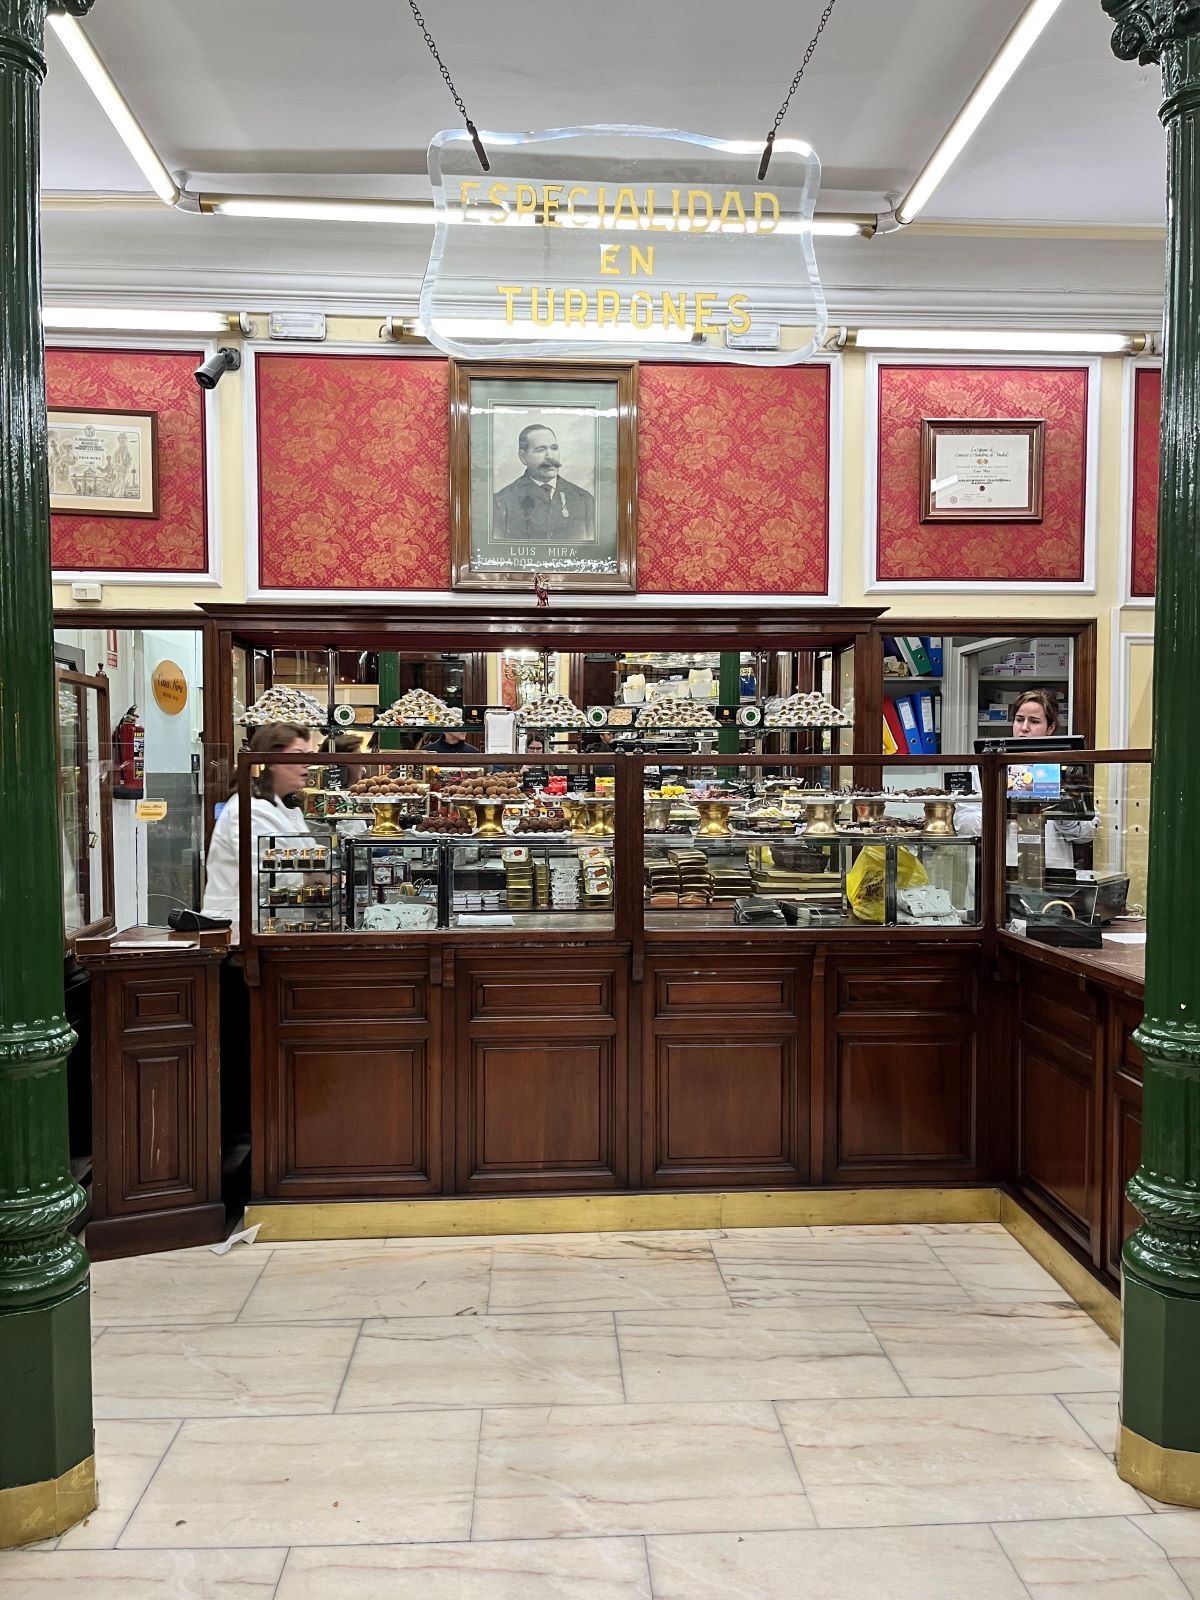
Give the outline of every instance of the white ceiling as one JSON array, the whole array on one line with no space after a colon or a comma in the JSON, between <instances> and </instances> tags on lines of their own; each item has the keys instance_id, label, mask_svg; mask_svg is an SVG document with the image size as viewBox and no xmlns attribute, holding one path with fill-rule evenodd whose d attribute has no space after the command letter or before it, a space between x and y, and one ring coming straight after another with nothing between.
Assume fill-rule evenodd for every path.
<instances>
[{"instance_id":1,"label":"white ceiling","mask_svg":"<svg viewBox=\"0 0 1200 1600\"><path fill-rule=\"evenodd\" d=\"M403 0L100 0L84 27L169 168L194 188L358 194L422 193L429 136L459 119ZM517 129L601 121L653 123L743 139L764 133L822 9L821 0L628 0L536 6L516 0L427 0L423 12L475 120L482 128ZM927 209L921 221L1162 226L1164 163L1157 71L1115 62L1099 0L1067 0ZM1023 9L1025 0L840 0L783 130L812 142L824 163L823 208L877 211L900 198ZM176 214L155 211L45 214L46 283L50 296L155 292L232 305L319 298L325 304L406 306L419 282L431 235L424 227L266 222ZM1057 315L1108 325L1154 325L1160 293L1161 245L1150 241L936 238L911 233L868 241L819 241L818 256L835 316L860 321L863 306L894 315ZM146 184L52 35L43 105L43 187L48 191L145 191Z\"/></svg>"}]
</instances>

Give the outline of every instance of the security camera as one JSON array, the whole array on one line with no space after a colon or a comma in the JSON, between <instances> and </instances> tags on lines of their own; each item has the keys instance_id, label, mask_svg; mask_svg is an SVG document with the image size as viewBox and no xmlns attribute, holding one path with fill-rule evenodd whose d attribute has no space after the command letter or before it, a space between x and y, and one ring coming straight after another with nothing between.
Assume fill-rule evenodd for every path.
<instances>
[{"instance_id":1,"label":"security camera","mask_svg":"<svg viewBox=\"0 0 1200 1600\"><path fill-rule=\"evenodd\" d=\"M220 347L217 351L193 371L195 380L200 387L207 390L214 389L226 372L241 369L241 354L231 347Z\"/></svg>"}]
</instances>

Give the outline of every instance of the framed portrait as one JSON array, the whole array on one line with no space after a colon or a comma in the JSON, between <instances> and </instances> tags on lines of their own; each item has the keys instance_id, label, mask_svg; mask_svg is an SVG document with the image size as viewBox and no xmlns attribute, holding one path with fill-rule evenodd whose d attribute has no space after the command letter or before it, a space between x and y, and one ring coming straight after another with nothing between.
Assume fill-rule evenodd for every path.
<instances>
[{"instance_id":1,"label":"framed portrait","mask_svg":"<svg viewBox=\"0 0 1200 1600\"><path fill-rule=\"evenodd\" d=\"M48 450L51 512L58 514L154 518L158 515L157 413L108 410L75 411L52 408L48 412Z\"/></svg>"},{"instance_id":2,"label":"framed portrait","mask_svg":"<svg viewBox=\"0 0 1200 1600\"><path fill-rule=\"evenodd\" d=\"M921 429L920 521L925 522L1041 521L1043 513L1044 419L923 419Z\"/></svg>"},{"instance_id":3,"label":"framed portrait","mask_svg":"<svg viewBox=\"0 0 1200 1600\"><path fill-rule=\"evenodd\" d=\"M632 361L507 363L450 361L450 415L453 588L460 590L530 591L539 574L548 589L577 592L636 590L636 471L637 363Z\"/></svg>"}]
</instances>

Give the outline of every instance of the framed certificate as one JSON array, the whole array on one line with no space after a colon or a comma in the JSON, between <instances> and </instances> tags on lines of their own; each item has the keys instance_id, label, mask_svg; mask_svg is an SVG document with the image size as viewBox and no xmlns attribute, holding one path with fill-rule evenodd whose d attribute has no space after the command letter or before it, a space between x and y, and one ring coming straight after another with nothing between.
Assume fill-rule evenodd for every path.
<instances>
[{"instance_id":1,"label":"framed certificate","mask_svg":"<svg viewBox=\"0 0 1200 1600\"><path fill-rule=\"evenodd\" d=\"M55 514L115 517L158 517L157 412L127 412L105 409L74 411L52 408L48 412L48 458L51 511Z\"/></svg>"},{"instance_id":2,"label":"framed certificate","mask_svg":"<svg viewBox=\"0 0 1200 1600\"><path fill-rule=\"evenodd\" d=\"M920 521L1041 521L1043 497L1044 419L922 419L921 431Z\"/></svg>"}]
</instances>

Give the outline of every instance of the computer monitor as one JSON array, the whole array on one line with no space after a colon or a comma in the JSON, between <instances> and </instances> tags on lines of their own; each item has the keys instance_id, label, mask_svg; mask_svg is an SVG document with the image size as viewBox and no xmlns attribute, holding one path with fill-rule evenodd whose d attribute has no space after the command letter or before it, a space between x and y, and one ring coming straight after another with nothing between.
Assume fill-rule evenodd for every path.
<instances>
[{"instance_id":1,"label":"computer monitor","mask_svg":"<svg viewBox=\"0 0 1200 1600\"><path fill-rule=\"evenodd\" d=\"M1021 738L1009 737L976 739L973 743L974 754L994 753L1031 754L1041 752L1054 752L1084 749L1086 742L1082 734L1068 734Z\"/></svg>"}]
</instances>

